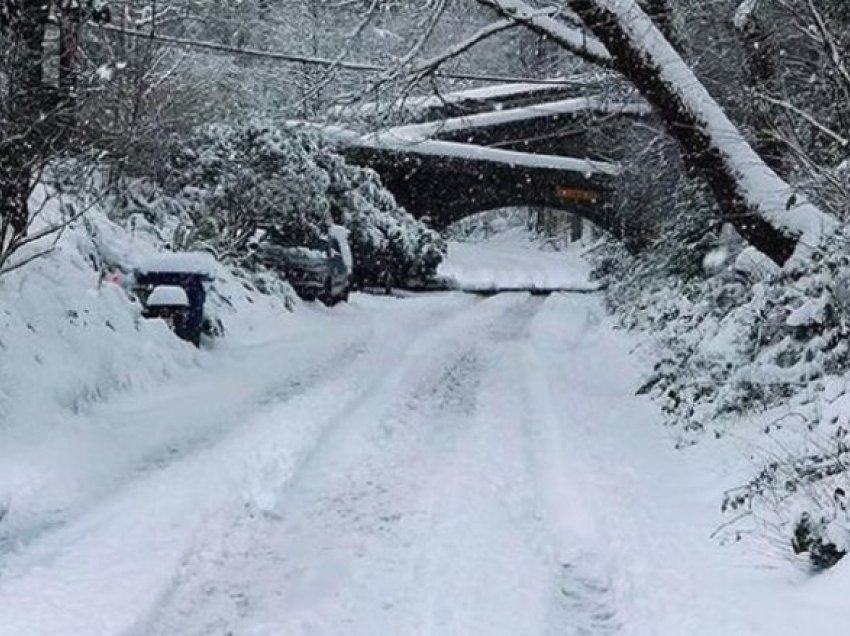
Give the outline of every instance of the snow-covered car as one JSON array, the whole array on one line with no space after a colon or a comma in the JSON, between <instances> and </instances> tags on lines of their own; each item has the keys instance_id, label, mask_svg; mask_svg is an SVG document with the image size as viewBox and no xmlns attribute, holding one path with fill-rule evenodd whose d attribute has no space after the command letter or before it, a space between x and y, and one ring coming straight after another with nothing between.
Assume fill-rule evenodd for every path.
<instances>
[{"instance_id":1,"label":"snow-covered car","mask_svg":"<svg viewBox=\"0 0 850 636\"><path fill-rule=\"evenodd\" d=\"M326 239L313 246L286 247L277 245L267 245L262 248L261 259L268 265L278 270L288 281L303 300L320 300L329 305L342 301L347 301L350 289L353 262L345 228L333 226Z\"/></svg>"}]
</instances>

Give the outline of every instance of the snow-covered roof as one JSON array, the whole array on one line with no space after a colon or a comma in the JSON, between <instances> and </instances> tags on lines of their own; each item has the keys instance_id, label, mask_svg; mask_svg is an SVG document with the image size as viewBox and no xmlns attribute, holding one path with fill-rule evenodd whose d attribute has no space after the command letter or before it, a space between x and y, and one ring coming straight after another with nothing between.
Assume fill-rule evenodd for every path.
<instances>
[{"instance_id":1,"label":"snow-covered roof","mask_svg":"<svg viewBox=\"0 0 850 636\"><path fill-rule=\"evenodd\" d=\"M144 273L174 272L202 274L211 277L215 272L217 263L212 255L202 252L165 252L141 258L137 265L137 271Z\"/></svg>"},{"instance_id":2,"label":"snow-covered roof","mask_svg":"<svg viewBox=\"0 0 850 636\"><path fill-rule=\"evenodd\" d=\"M150 307L189 307L189 302L188 297L185 290L181 286L162 285L154 288L151 293L147 298L146 305Z\"/></svg>"}]
</instances>

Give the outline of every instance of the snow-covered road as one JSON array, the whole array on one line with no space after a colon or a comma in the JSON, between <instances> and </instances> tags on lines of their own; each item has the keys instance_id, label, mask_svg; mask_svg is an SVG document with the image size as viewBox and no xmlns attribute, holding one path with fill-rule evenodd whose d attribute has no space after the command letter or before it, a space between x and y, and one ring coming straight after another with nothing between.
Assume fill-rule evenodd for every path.
<instances>
[{"instance_id":1,"label":"snow-covered road","mask_svg":"<svg viewBox=\"0 0 850 636\"><path fill-rule=\"evenodd\" d=\"M109 470L88 477L84 466L66 466L82 483L61 524L39 531L0 561L0 636L226 636L539 635L730 636L802 634L817 624L819 634L846 634L850 611L825 621L818 594L792 572L753 566L737 551L718 547L708 536L720 521L717 510L723 479L718 445L675 452L651 404L633 395L640 376L626 336L613 330L596 296L505 294L483 299L456 294L436 294L404 299L357 296L339 312L315 311L297 332L232 355L218 375L191 379L201 411L176 411L192 434L167 436L169 443L112 459ZM574 278L585 274L580 259L528 254L509 262L556 264ZM177 398L165 394L146 405L147 413L168 413L156 428L182 425L167 407ZM110 404L102 416L126 413L126 406ZM248 387L227 395L232 382Z\"/></svg>"}]
</instances>

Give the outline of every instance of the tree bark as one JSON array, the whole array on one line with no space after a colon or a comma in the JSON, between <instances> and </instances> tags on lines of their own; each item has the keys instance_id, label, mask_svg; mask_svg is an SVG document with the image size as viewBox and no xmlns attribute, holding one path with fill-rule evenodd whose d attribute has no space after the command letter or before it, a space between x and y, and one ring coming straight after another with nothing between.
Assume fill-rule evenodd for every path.
<instances>
[{"instance_id":1,"label":"tree bark","mask_svg":"<svg viewBox=\"0 0 850 636\"><path fill-rule=\"evenodd\" d=\"M674 19L673 11L668 0L644 0L645 11L648 15L656 24L662 32L670 44L680 53L684 53L684 44L677 31Z\"/></svg>"},{"instance_id":2,"label":"tree bark","mask_svg":"<svg viewBox=\"0 0 850 636\"><path fill-rule=\"evenodd\" d=\"M42 0L22 0L16 13L9 21L8 29L16 60L9 77L6 125L4 127L5 139L0 152L0 258L5 253L14 239L26 232L29 219L28 210L28 200L34 160L39 144L39 124L45 103L45 98L43 64L44 58L44 36L49 13L49 3Z\"/></svg>"},{"instance_id":3,"label":"tree bark","mask_svg":"<svg viewBox=\"0 0 850 636\"><path fill-rule=\"evenodd\" d=\"M659 114L668 132L681 146L686 167L706 181L719 205L724 219L732 224L745 239L780 265L785 265L800 243L810 248L817 247L836 226L836 219L826 214L797 194L765 163L745 140L658 28L634 0L566 0L566 4L577 15L610 57L606 62L632 83ZM592 58L580 47L570 46L569 27L550 18L541 17L523 0L476 0L507 17L511 17L537 31L550 34L554 41L570 51L591 61L604 56L597 54Z\"/></svg>"},{"instance_id":4,"label":"tree bark","mask_svg":"<svg viewBox=\"0 0 850 636\"><path fill-rule=\"evenodd\" d=\"M662 70L625 31L618 17L593 0L570 0L569 4L612 55L615 68L631 81L660 114L667 131L680 144L687 167L706 181L719 204L725 217L745 239L781 266L792 256L797 242L796 238L765 220L741 190L737 176L731 172L730 167L711 137L705 130L704 123L682 98L663 78Z\"/></svg>"},{"instance_id":5,"label":"tree bark","mask_svg":"<svg viewBox=\"0 0 850 636\"><path fill-rule=\"evenodd\" d=\"M62 7L58 12L59 22L59 85L57 122L58 132L61 138L66 140L76 124L77 100L77 58L83 19L83 9L75 3L69 3L69 6Z\"/></svg>"}]
</instances>

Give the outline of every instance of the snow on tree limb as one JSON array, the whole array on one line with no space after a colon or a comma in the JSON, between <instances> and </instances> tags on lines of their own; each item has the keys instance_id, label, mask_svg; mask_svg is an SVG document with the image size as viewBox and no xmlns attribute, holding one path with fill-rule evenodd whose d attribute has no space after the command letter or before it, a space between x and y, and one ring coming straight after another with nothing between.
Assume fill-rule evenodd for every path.
<instances>
[{"instance_id":1,"label":"snow on tree limb","mask_svg":"<svg viewBox=\"0 0 850 636\"><path fill-rule=\"evenodd\" d=\"M798 194L760 158L680 56L666 40L659 30L634 0L571 0L571 5L590 5L610 19L614 19L619 30L627 36L629 45L648 67L654 69L667 89L694 119L696 124L707 138L712 150L716 151L735 180L736 192L730 195L741 198L743 203L779 230L798 239L804 245L814 247L821 244L823 236L835 230L837 221Z\"/></svg>"},{"instance_id":2,"label":"snow on tree limb","mask_svg":"<svg viewBox=\"0 0 850 636\"><path fill-rule=\"evenodd\" d=\"M735 12L733 18L733 24L738 29L744 29L750 21L753 14L758 5L759 0L742 0Z\"/></svg>"},{"instance_id":3,"label":"snow on tree limb","mask_svg":"<svg viewBox=\"0 0 850 636\"><path fill-rule=\"evenodd\" d=\"M533 8L521 0L476 0L481 4L494 10L503 16L518 22L539 33L544 33L560 45L587 60L602 66L608 66L611 62L611 57L605 46L596 38L585 31L570 24L552 17L550 13L541 11Z\"/></svg>"},{"instance_id":4,"label":"snow on tree limb","mask_svg":"<svg viewBox=\"0 0 850 636\"><path fill-rule=\"evenodd\" d=\"M725 216L750 243L780 264L784 264L800 247L815 248L836 228L838 221L798 194L769 167L753 149L681 57L635 0L567 0L566 4L577 14L596 37L595 43L604 46L607 66L612 66L635 85L661 116L669 133L680 143L687 165L703 177L711 188ZM581 33L546 15L542 16L523 0L477 0L523 23L587 59L591 57L575 50L575 41L566 41L564 30L572 39Z\"/></svg>"}]
</instances>

